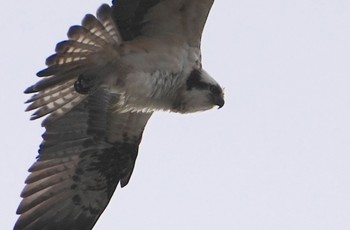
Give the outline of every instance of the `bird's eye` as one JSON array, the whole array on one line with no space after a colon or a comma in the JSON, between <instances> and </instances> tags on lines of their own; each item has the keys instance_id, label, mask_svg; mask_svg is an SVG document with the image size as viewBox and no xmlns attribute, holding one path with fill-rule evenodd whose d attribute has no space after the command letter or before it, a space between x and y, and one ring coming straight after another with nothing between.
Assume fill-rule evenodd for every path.
<instances>
[{"instance_id":1,"label":"bird's eye","mask_svg":"<svg viewBox=\"0 0 350 230\"><path fill-rule=\"evenodd\" d=\"M218 88L214 85L209 85L209 90L213 93L215 94L218 93Z\"/></svg>"}]
</instances>

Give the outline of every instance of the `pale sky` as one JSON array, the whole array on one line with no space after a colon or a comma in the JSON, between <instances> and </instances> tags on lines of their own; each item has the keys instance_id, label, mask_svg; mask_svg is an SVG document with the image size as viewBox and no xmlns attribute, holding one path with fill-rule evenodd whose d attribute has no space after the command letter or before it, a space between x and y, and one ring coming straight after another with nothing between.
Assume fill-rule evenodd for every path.
<instances>
[{"instance_id":1,"label":"pale sky","mask_svg":"<svg viewBox=\"0 0 350 230\"><path fill-rule=\"evenodd\" d=\"M118 188L105 212L93 230L117 229L170 230L211 230L215 229L230 230L350 230L350 63L350 0L216 0L210 15L203 35L202 48L204 68L225 87L226 103L223 109L188 115L160 113L153 116L146 128L134 172L129 185L122 189ZM35 159L43 130L40 126L41 121L29 122L30 113L25 113L23 103L29 96L22 93L25 88L37 81L35 73L45 67L44 60L53 53L56 43L66 38L66 32L71 25L78 24L86 13L95 13L98 6L107 1L89 0L64 0L58 1L18 0L0 2L2 36L0 61L2 79L4 83L0 99L2 110L0 122L3 148L0 169L2 186L0 200L0 229L12 229L17 218L15 214L28 169Z\"/></svg>"}]
</instances>

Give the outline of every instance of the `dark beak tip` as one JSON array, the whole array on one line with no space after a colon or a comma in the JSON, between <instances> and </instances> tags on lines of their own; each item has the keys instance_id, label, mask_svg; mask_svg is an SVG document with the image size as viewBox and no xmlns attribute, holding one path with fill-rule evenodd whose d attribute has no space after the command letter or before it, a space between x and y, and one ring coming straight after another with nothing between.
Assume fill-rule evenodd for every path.
<instances>
[{"instance_id":1,"label":"dark beak tip","mask_svg":"<svg viewBox=\"0 0 350 230\"><path fill-rule=\"evenodd\" d=\"M220 109L224 106L225 102L224 99L220 98L220 100L218 100L216 104L218 107L218 109Z\"/></svg>"}]
</instances>

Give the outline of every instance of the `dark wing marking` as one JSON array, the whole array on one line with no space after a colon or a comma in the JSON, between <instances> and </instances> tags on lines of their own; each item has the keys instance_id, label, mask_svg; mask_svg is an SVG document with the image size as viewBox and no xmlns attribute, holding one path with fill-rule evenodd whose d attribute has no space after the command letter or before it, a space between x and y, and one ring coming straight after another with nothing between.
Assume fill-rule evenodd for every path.
<instances>
[{"instance_id":1,"label":"dark wing marking","mask_svg":"<svg viewBox=\"0 0 350 230\"><path fill-rule=\"evenodd\" d=\"M126 41L131 40L141 35L155 36L161 36L168 35L170 39L174 36L178 38L179 36L186 40L192 47L199 47L202 33L206 20L214 0L113 0L113 15L114 19L117 24L122 37Z\"/></svg>"},{"instance_id":2,"label":"dark wing marking","mask_svg":"<svg viewBox=\"0 0 350 230\"><path fill-rule=\"evenodd\" d=\"M110 94L107 90L99 89L89 96L81 103L56 121L46 125L46 131L43 135L43 141L40 147L38 159L29 170L31 173L26 180L26 185L21 195L23 199L17 211L20 216L15 226L14 230L39 230L74 229L79 230L92 228L107 205L119 181L124 187L128 182L132 173L142 135L143 130L151 114L139 113L113 113L111 108L118 98Z\"/></svg>"},{"instance_id":3,"label":"dark wing marking","mask_svg":"<svg viewBox=\"0 0 350 230\"><path fill-rule=\"evenodd\" d=\"M124 41L129 41L140 35L141 35L141 30L143 26L144 22L144 17L148 10L158 3L163 0L113 0L113 13L114 19L117 25L121 35Z\"/></svg>"}]
</instances>

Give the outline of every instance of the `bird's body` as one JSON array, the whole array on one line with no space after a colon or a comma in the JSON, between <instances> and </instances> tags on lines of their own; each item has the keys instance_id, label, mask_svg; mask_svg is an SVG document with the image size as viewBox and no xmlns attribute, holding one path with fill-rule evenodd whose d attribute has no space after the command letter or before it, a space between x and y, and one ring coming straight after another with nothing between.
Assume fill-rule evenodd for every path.
<instances>
[{"instance_id":1,"label":"bird's body","mask_svg":"<svg viewBox=\"0 0 350 230\"><path fill-rule=\"evenodd\" d=\"M130 95L125 105L132 110L144 110L146 107L148 111L163 110L171 111L173 107L173 103L176 99L179 86L184 86L186 82L185 76L189 74L199 59L199 53L189 47L180 48L171 46L163 41L159 41L151 39L144 39L141 41L135 41L135 45L131 42L121 47L122 56L120 57L121 61L118 70L119 75L116 79L113 75L112 79L121 81L115 84L118 88L121 84L126 94ZM116 92L121 92L117 88Z\"/></svg>"},{"instance_id":2,"label":"bird's body","mask_svg":"<svg viewBox=\"0 0 350 230\"><path fill-rule=\"evenodd\" d=\"M81 26L72 26L68 33L68 40L58 43L56 47L56 53L48 58L46 62L48 67L37 74L43 79L27 89L25 93L37 93L28 100L29 106L27 110L36 110L31 119L47 116L43 123L45 131L37 160L29 170L31 173L26 180L26 185L21 195L23 199L17 211L20 216L15 226L15 230L91 229L105 209L119 182L122 187L128 184L133 170L144 128L152 113L159 110L182 113L188 113L207 110L215 106L222 107L224 103L222 90L218 83L203 70L201 62L200 41L202 31L213 0L120 0L112 6L102 5L97 12L97 17L89 14L85 16Z\"/></svg>"}]
</instances>

